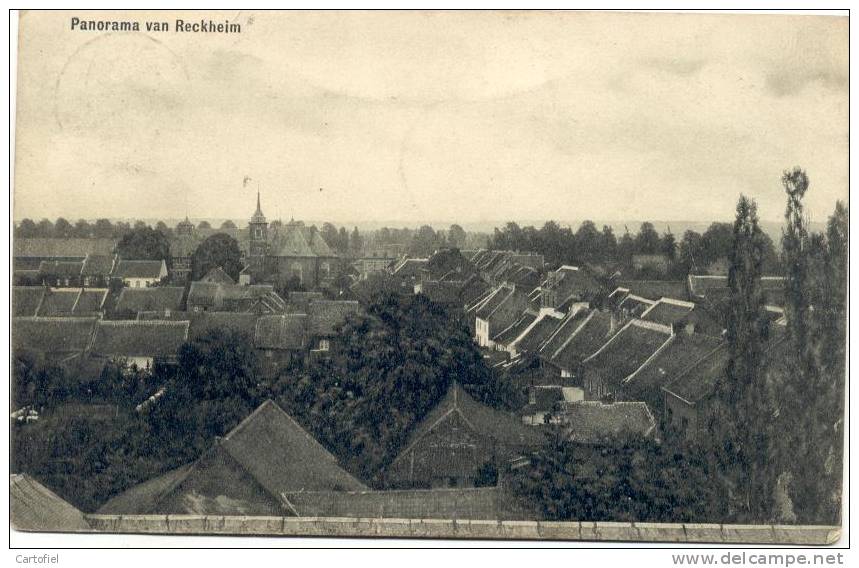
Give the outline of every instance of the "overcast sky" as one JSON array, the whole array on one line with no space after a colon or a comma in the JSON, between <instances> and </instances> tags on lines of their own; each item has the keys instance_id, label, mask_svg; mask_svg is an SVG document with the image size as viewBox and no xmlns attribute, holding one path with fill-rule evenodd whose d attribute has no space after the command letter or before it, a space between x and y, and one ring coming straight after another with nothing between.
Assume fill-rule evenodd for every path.
<instances>
[{"instance_id":1,"label":"overcast sky","mask_svg":"<svg viewBox=\"0 0 859 568\"><path fill-rule=\"evenodd\" d=\"M814 220L824 220L848 188L848 22L846 18L737 15L545 13L210 13L211 20L241 22L242 34L175 34L175 14L24 13L21 21L14 218L179 217L248 219L259 187L267 216L345 222L397 221L411 225L427 221L471 223L508 220L729 220L740 192L756 198L763 220L781 220L785 200L779 177L784 169L798 164L807 169L813 185L806 200ZM70 17L171 22L170 33L107 33L70 31Z\"/></svg>"}]
</instances>

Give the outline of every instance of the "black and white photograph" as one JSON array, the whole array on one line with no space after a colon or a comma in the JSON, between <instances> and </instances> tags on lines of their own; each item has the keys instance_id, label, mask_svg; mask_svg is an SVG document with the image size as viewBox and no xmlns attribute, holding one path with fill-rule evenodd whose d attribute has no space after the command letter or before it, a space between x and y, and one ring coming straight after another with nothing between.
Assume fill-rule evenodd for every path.
<instances>
[{"instance_id":1,"label":"black and white photograph","mask_svg":"<svg viewBox=\"0 0 859 568\"><path fill-rule=\"evenodd\" d=\"M25 10L17 14L10 201L10 540L41 532L61 534L82 546L103 547L103 536L155 535L166 547L192 536L261 538L272 543L292 539L404 539L416 546L432 540L727 545L841 545L848 505L849 13L506 10L218 11Z\"/></svg>"}]
</instances>

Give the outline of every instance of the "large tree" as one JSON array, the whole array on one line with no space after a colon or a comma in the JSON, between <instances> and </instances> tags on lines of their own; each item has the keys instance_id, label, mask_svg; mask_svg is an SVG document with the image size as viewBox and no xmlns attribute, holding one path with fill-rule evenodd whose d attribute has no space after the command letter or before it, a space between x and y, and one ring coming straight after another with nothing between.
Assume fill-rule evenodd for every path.
<instances>
[{"instance_id":1,"label":"large tree","mask_svg":"<svg viewBox=\"0 0 859 568\"><path fill-rule=\"evenodd\" d=\"M222 232L209 237L199 245L192 255L191 262L191 280L197 280L203 277L213 268L220 267L237 282L239 274L243 268L241 262L241 253L238 242L232 237Z\"/></svg>"},{"instance_id":2,"label":"large tree","mask_svg":"<svg viewBox=\"0 0 859 568\"><path fill-rule=\"evenodd\" d=\"M731 297L727 326L727 341L730 356L726 371L717 383L709 426L714 460L732 509L733 519L739 522L766 522L772 519L779 464L774 459L774 424L777 414L772 392L764 372L764 360L769 331L765 308L765 299L760 280L762 268L763 243L755 202L741 195L733 228L733 244L730 255L729 282Z\"/></svg>"},{"instance_id":3,"label":"large tree","mask_svg":"<svg viewBox=\"0 0 859 568\"><path fill-rule=\"evenodd\" d=\"M133 229L124 234L117 245L116 251L120 258L128 260L165 260L170 266L170 248L168 240L164 234L147 226Z\"/></svg>"},{"instance_id":4,"label":"large tree","mask_svg":"<svg viewBox=\"0 0 859 568\"><path fill-rule=\"evenodd\" d=\"M461 248L465 246L467 237L465 230L459 224L452 224L449 229L448 234L448 241L451 247Z\"/></svg>"}]
</instances>

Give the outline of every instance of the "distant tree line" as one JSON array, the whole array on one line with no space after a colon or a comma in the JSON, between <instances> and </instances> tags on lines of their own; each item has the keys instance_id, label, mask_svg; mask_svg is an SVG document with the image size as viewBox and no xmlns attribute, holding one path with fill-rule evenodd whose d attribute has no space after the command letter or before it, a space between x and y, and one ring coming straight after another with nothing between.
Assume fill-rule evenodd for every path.
<instances>
[{"instance_id":1,"label":"distant tree line","mask_svg":"<svg viewBox=\"0 0 859 568\"><path fill-rule=\"evenodd\" d=\"M617 239L611 226L604 225L601 230L591 221L584 221L575 232L569 227L561 227L557 222L548 221L539 229L533 226L521 227L514 222L509 222L501 229L496 228L487 244L490 249L524 251L542 254L550 265L615 263L618 267L630 266L634 254L663 254L671 263L667 276L680 278L689 273L706 274L710 265L715 261L727 259L731 251L733 238L731 223L713 223L703 234L688 229L678 243L672 232L659 234L651 222L643 222L635 234L627 232ZM764 272L771 274L779 270L779 259L771 239L764 234Z\"/></svg>"}]
</instances>

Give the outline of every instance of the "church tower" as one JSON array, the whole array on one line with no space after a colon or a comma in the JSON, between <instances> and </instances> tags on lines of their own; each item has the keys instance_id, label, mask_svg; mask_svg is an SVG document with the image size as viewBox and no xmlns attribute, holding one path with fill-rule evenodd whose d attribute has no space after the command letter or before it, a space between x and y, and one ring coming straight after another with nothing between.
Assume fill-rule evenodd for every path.
<instances>
[{"instance_id":1,"label":"church tower","mask_svg":"<svg viewBox=\"0 0 859 568\"><path fill-rule=\"evenodd\" d=\"M249 224L249 259L256 268L262 268L268 249L268 225L265 217L261 209L260 196L258 191L257 200L257 207L255 212L251 218Z\"/></svg>"}]
</instances>

